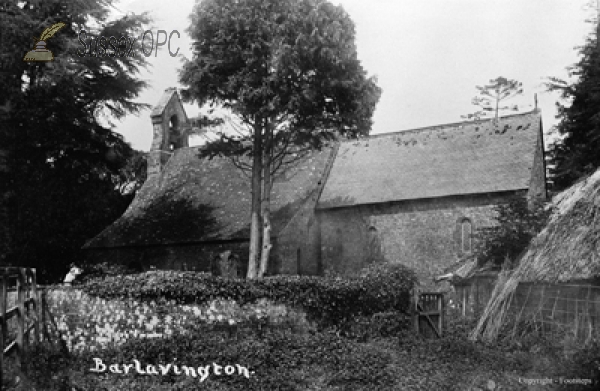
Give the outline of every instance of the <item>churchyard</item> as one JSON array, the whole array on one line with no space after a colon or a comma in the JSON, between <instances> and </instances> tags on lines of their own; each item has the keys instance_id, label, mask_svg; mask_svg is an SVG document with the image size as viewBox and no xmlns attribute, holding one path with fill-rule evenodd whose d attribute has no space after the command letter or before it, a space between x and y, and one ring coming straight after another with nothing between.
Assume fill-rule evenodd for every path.
<instances>
[{"instance_id":1,"label":"churchyard","mask_svg":"<svg viewBox=\"0 0 600 391\"><path fill-rule=\"evenodd\" d=\"M280 276L251 282L241 279L225 279L204 273L164 271L102 277L69 288L57 287L48 290L48 303L57 325L50 330L54 339L30 351L18 385L8 376L2 389L15 390L372 390L574 390L593 388L571 383L593 377L593 348L567 353L566 340L552 342L532 336L515 341L503 341L490 345L469 341L467 337L474 325L474 319L464 319L449 309L444 336L439 339L425 339L414 332L409 311L410 290L414 281L409 269L402 268L374 267L360 277L346 279Z\"/></svg>"}]
</instances>

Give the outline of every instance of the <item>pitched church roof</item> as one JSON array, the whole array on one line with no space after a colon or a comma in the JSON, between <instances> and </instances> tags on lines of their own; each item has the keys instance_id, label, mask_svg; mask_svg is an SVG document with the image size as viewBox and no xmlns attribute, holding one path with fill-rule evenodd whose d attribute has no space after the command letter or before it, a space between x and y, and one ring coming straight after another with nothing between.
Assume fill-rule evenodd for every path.
<instances>
[{"instance_id":1,"label":"pitched church roof","mask_svg":"<svg viewBox=\"0 0 600 391\"><path fill-rule=\"evenodd\" d=\"M467 194L496 192L529 189L535 153L541 130L541 114L539 110L500 118L497 125L491 120L458 123L372 136L358 141L346 141L342 143L319 201L318 208L330 208L404 200L409 200Z\"/></svg>"},{"instance_id":2,"label":"pitched church roof","mask_svg":"<svg viewBox=\"0 0 600 391\"><path fill-rule=\"evenodd\" d=\"M178 244L216 240L247 239L249 234L251 196L250 179L227 158L199 159L197 147L177 149L161 173L148 178L123 216L86 244L83 248L130 246L160 244ZM275 238L309 197L316 197L320 182L330 160L333 148L327 147L322 150L313 152L287 171L275 181L271 197L272 231Z\"/></svg>"},{"instance_id":3,"label":"pitched church roof","mask_svg":"<svg viewBox=\"0 0 600 391\"><path fill-rule=\"evenodd\" d=\"M272 220L274 237L288 224L292 217L308 199L318 200L317 207L323 209L365 204L459 195L529 189L535 154L541 140L541 113L536 111L501 118L497 126L490 120L444 125L395 133L377 135L357 141L343 141L335 148L330 147L313 152L274 183L272 195ZM86 244L84 248L203 242L217 240L247 239L249 235L250 205L250 180L226 158L199 159L197 148L182 148L176 150L160 174L150 176L124 215Z\"/></svg>"}]
</instances>

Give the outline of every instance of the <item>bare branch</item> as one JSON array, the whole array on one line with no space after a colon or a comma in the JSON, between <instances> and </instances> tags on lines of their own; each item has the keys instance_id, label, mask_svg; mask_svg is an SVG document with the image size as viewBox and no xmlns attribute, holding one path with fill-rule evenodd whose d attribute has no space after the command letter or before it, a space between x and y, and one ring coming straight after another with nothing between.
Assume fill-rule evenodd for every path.
<instances>
[{"instance_id":1,"label":"bare branch","mask_svg":"<svg viewBox=\"0 0 600 391\"><path fill-rule=\"evenodd\" d=\"M235 167L241 171L246 178L251 179L251 175L249 174L252 170L252 166L249 164L245 163L241 161L239 156L232 156L231 155L230 160Z\"/></svg>"},{"instance_id":2,"label":"bare branch","mask_svg":"<svg viewBox=\"0 0 600 391\"><path fill-rule=\"evenodd\" d=\"M272 171L272 175L275 175L283 166L282 173L297 162L305 158L312 150L309 146L304 148L295 150L290 150L286 153L281 155L282 157L278 160L277 165ZM289 157L292 156L292 158L288 160L285 160L285 157Z\"/></svg>"}]
</instances>

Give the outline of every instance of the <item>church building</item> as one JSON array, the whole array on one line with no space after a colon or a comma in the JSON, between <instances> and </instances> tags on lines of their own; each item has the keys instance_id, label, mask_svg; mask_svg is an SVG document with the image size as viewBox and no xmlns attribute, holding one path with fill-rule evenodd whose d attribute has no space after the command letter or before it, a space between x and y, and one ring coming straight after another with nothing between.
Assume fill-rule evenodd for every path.
<instances>
[{"instance_id":1,"label":"church building","mask_svg":"<svg viewBox=\"0 0 600 391\"><path fill-rule=\"evenodd\" d=\"M310 154L275 179L272 194L272 249L269 274L343 275L356 272L370 263L385 261L403 264L415 270L423 282L427 282L473 250L473 234L480 228L493 225L493 206L515 197L546 199L546 185L541 112L537 109L530 112L493 119L450 124L372 136L357 140L342 140ZM108 261L151 268L209 271L211 262L220 253L229 250L245 261L248 257L250 209L250 179L227 158L200 159L197 147L188 147L188 137L191 127L176 89L167 89L151 115L154 137L148 160L148 178L123 216L86 244L84 248L89 261Z\"/></svg>"}]
</instances>

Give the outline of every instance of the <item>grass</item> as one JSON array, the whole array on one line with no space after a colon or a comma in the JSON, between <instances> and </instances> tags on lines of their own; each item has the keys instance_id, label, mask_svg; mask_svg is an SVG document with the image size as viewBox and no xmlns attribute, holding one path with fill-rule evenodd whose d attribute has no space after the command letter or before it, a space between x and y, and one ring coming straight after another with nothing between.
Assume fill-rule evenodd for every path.
<instances>
[{"instance_id":1,"label":"grass","mask_svg":"<svg viewBox=\"0 0 600 391\"><path fill-rule=\"evenodd\" d=\"M526 382L532 379L558 378L591 378L593 367L585 366L600 350L589 349L583 353L565 356L560 343L539 338L489 345L468 341L468 334L475 323L456 317L450 317L444 339L424 340L413 334L408 319L391 314L356 320L341 333L338 329L319 331L299 312L264 301L254 305L241 307L230 301L216 301L203 306L178 306L171 303L108 301L87 296L76 290L54 291L49 302L59 325L70 351L68 355L51 345L45 344L30 352L24 374L19 385L6 383L3 389L12 390L224 390L416 390L531 390ZM100 358L106 365L129 363L136 359L145 365L174 364L200 366L218 363L244 366L253 372L249 378L242 376L219 376L213 373L203 382L193 376L177 375L156 376L112 373L108 370L100 374L89 370L95 367L94 358ZM554 383L539 389L547 390L562 389ZM230 330L237 326L237 332L219 332L218 325ZM574 385L562 387L569 390L587 389Z\"/></svg>"}]
</instances>

